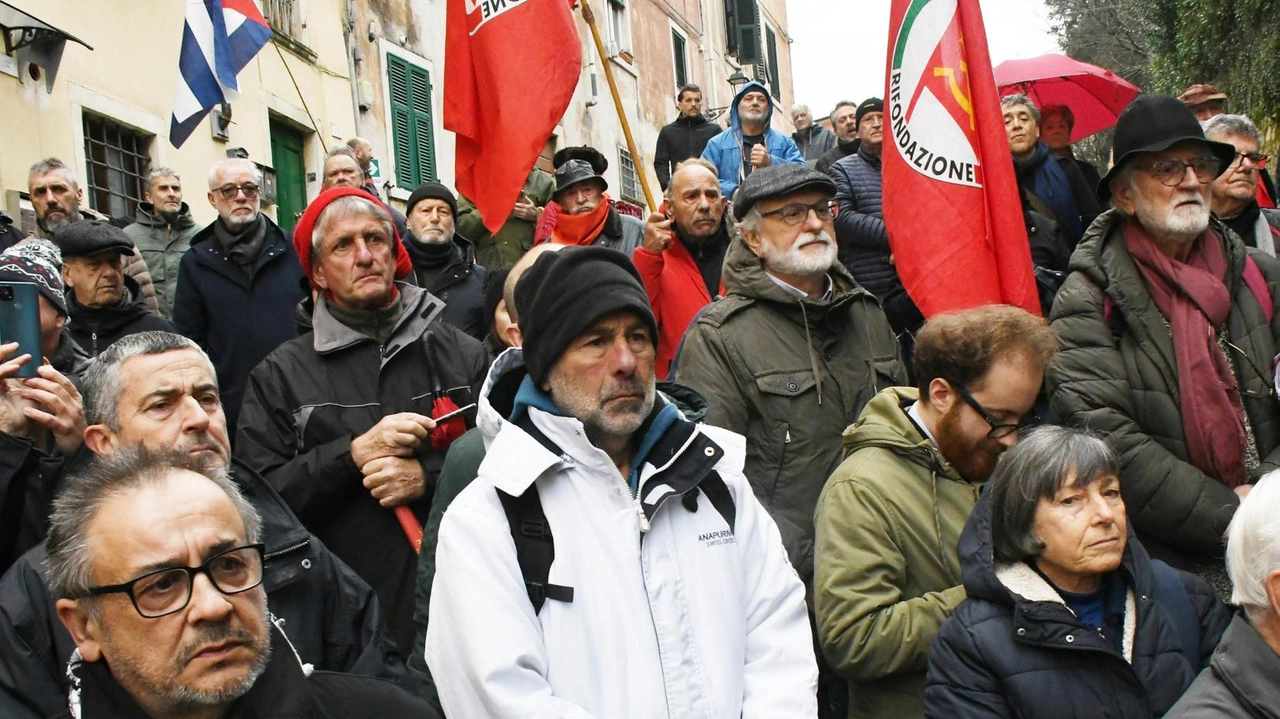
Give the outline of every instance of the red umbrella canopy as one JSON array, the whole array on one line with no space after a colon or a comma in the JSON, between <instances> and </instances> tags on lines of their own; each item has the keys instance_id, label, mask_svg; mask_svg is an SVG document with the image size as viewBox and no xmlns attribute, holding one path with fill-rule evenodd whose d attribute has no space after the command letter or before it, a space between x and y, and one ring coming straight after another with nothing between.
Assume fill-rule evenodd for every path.
<instances>
[{"instance_id":1,"label":"red umbrella canopy","mask_svg":"<svg viewBox=\"0 0 1280 719\"><path fill-rule=\"evenodd\" d=\"M1004 61L994 68L995 81L1002 96L1020 93L1028 95L1040 109L1049 105L1064 105L1070 108L1075 118L1071 139L1073 143L1100 131L1114 126L1119 113L1141 92L1139 88L1111 71L1058 53L1050 53L1039 57Z\"/></svg>"}]
</instances>

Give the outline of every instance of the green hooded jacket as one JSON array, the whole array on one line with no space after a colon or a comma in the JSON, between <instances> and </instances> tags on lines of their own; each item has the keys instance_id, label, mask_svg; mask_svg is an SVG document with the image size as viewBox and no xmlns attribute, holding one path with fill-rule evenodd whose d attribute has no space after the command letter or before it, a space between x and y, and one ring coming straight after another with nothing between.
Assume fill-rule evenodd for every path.
<instances>
[{"instance_id":1,"label":"green hooded jacket","mask_svg":"<svg viewBox=\"0 0 1280 719\"><path fill-rule=\"evenodd\" d=\"M827 482L815 509L816 541L815 609L819 638L826 661L838 673L849 679L849 718L911 719L924 716L924 689L929 650L943 622L966 596L956 549L962 529L979 495L980 485L963 480L906 414L919 397L915 388L893 387L880 392L868 405L857 422L843 433L846 458Z\"/></svg>"},{"instance_id":2,"label":"green hooded jacket","mask_svg":"<svg viewBox=\"0 0 1280 719\"><path fill-rule=\"evenodd\" d=\"M834 289L831 299L801 299L779 286L764 270L759 260L739 237L729 245L723 275L726 296L711 305L689 326L674 366L676 381L701 393L708 401L707 423L735 431L748 439L745 472L756 494L779 527L790 560L809 589L813 578L813 511L824 483L842 459L840 434L859 416L867 402L882 388L905 383L906 373L899 359L897 341L875 297L857 283L838 261L830 271Z\"/></svg>"}]
</instances>

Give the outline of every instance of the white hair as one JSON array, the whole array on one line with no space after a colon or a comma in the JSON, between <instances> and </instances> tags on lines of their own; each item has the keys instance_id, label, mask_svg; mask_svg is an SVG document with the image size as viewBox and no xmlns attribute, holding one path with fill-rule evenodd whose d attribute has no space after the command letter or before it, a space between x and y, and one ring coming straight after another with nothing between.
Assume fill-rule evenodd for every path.
<instances>
[{"instance_id":1,"label":"white hair","mask_svg":"<svg viewBox=\"0 0 1280 719\"><path fill-rule=\"evenodd\" d=\"M1237 510L1228 530L1226 557L1227 570L1233 585L1231 603L1242 607L1256 626L1262 618L1274 612L1267 594L1266 582L1269 575L1280 570L1280 523L1275 520L1280 514L1280 469L1264 475L1253 488Z\"/></svg>"},{"instance_id":2,"label":"white hair","mask_svg":"<svg viewBox=\"0 0 1280 719\"><path fill-rule=\"evenodd\" d=\"M209 173L208 180L208 185L210 190L215 190L219 187L218 178L219 174L222 170L237 167L243 167L250 170L253 174L255 184L262 185L262 173L255 163L248 159L235 157L236 158L229 158L221 159L214 163Z\"/></svg>"}]
</instances>

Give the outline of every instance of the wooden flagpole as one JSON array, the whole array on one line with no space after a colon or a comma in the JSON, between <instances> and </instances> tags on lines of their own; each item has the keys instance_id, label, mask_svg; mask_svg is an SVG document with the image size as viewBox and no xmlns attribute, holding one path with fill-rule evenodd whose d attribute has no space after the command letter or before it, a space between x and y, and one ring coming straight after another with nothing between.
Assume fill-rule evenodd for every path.
<instances>
[{"instance_id":1,"label":"wooden flagpole","mask_svg":"<svg viewBox=\"0 0 1280 719\"><path fill-rule=\"evenodd\" d=\"M591 32L598 55L601 59L607 81L618 117L620 121L637 177L642 189L649 212L656 212L657 208L643 168L641 156L637 149L623 106L607 53L595 22L595 18L588 0L579 0L583 17Z\"/></svg>"}]
</instances>

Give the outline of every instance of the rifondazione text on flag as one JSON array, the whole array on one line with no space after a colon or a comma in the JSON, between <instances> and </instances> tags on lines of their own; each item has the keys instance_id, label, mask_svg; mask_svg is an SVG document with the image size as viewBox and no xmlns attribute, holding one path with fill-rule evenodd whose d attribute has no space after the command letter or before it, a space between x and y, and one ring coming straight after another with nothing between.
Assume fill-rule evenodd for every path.
<instances>
[{"instance_id":1,"label":"rifondazione text on flag","mask_svg":"<svg viewBox=\"0 0 1280 719\"><path fill-rule=\"evenodd\" d=\"M893 40L893 58L890 70L888 104L891 135L894 143L911 168L933 179L959 185L982 187L981 171L974 142L975 127L967 64L962 58L954 62L959 67L946 67L946 56L963 57L945 46L956 12L956 0L917 0L911 3L898 34Z\"/></svg>"},{"instance_id":2,"label":"rifondazione text on flag","mask_svg":"<svg viewBox=\"0 0 1280 719\"><path fill-rule=\"evenodd\" d=\"M484 24L528 0L465 0L465 5L468 22L471 26L469 32L473 36Z\"/></svg>"}]
</instances>

